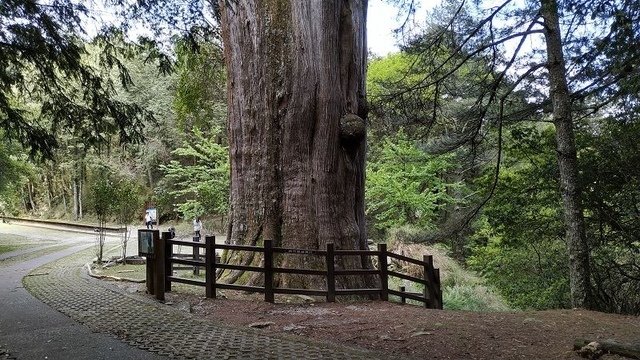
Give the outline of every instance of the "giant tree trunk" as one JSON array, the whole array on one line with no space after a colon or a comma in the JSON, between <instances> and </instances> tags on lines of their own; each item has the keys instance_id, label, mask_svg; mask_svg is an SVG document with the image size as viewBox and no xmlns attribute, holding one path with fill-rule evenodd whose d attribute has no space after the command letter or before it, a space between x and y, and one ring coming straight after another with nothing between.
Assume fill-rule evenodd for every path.
<instances>
[{"instance_id":1,"label":"giant tree trunk","mask_svg":"<svg viewBox=\"0 0 640 360\"><path fill-rule=\"evenodd\" d=\"M572 305L579 308L587 308L591 307L589 251L586 239L583 213L580 192L578 185L577 157L571 107L571 101L566 77L566 73L558 14L557 0L541 0L545 29L545 36L547 49L550 90L553 106L553 119L556 130L556 142L562 199L565 219L567 252L569 256L570 282Z\"/></svg>"},{"instance_id":2,"label":"giant tree trunk","mask_svg":"<svg viewBox=\"0 0 640 360\"><path fill-rule=\"evenodd\" d=\"M334 243L337 249L366 249L364 206L365 123L366 116L365 79L367 51L365 33L367 0L333 0L311 1L285 0L220 0L228 77L229 136L231 163L230 225L229 238L232 243L256 245L265 239L275 239L277 246L310 249L324 249L327 243ZM298 255L276 258L277 265L288 267L324 267L322 259ZM284 275L277 280L282 287L316 287L323 283L322 279ZM362 268L370 266L369 260L351 256L336 262L336 268ZM228 261L235 263L254 263L258 261L244 254L231 254ZM340 286L363 285L364 281L354 276L342 277ZM231 280L237 280L237 273L230 275Z\"/></svg>"}]
</instances>

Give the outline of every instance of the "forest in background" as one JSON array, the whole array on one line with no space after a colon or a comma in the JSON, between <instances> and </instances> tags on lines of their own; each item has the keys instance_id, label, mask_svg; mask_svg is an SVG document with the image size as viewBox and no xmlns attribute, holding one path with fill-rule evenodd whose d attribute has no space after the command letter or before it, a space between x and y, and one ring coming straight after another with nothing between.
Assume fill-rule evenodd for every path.
<instances>
[{"instance_id":1,"label":"forest in background","mask_svg":"<svg viewBox=\"0 0 640 360\"><path fill-rule=\"evenodd\" d=\"M369 108L366 177L366 212L369 237L378 242L392 238L410 243L442 244L460 263L482 275L515 309L571 308L567 247L554 126L551 116L547 78L538 62L540 54L533 50L513 60L500 38L512 38L519 22L504 29L486 29L487 10L448 1L434 11L424 28L414 29L400 52L383 57L370 56L367 77ZM62 88L35 91L43 76L37 66L25 65L21 71L23 87L3 88L3 99L19 110L25 122L49 129L57 144L50 153L16 140L11 127L0 128L0 212L7 215L23 215L53 219L92 220L103 216L121 224L140 222L146 206L153 204L162 216L160 221L225 216L229 208L229 151L226 130L226 74L221 44L215 32L172 42L166 59L148 44L131 46L115 31L91 40L74 39L82 50L81 65L94 72L96 77L64 79ZM602 24L614 34L601 40L601 59L579 50L592 45L577 36L565 46L570 68L578 174L591 270L589 275L597 310L640 314L640 194L638 98L638 55L625 46L625 35L638 41L638 5L626 13L602 7ZM99 113L85 112L82 104L97 100L82 90L87 80L105 79L105 94L115 102ZM140 113L132 134L123 134L113 122L97 127L89 119L98 116L120 120L117 110L132 113L124 104L136 106ZM85 127L53 126L52 117L84 120ZM8 66L1 75L10 79L18 72ZM576 4L569 2L566 8L580 15ZM42 144L53 141L42 135Z\"/></svg>"}]
</instances>

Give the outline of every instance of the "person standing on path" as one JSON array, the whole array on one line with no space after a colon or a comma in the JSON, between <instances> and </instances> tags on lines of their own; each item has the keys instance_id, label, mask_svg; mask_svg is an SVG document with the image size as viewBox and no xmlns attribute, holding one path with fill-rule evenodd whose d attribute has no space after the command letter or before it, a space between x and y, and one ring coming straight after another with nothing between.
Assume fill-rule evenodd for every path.
<instances>
[{"instance_id":1,"label":"person standing on path","mask_svg":"<svg viewBox=\"0 0 640 360\"><path fill-rule=\"evenodd\" d=\"M203 227L202 223L199 217L196 217L193 221L193 228L195 236L196 237L200 238L201 236L201 231Z\"/></svg>"},{"instance_id":2,"label":"person standing on path","mask_svg":"<svg viewBox=\"0 0 640 360\"><path fill-rule=\"evenodd\" d=\"M147 229L153 229L153 220L148 210L145 215L145 224Z\"/></svg>"}]
</instances>

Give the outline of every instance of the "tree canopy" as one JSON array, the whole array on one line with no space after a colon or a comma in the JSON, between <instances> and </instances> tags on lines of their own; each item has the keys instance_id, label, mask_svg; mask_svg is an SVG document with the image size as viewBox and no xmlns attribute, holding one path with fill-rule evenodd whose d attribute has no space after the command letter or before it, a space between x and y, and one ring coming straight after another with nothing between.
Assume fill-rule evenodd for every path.
<instances>
[{"instance_id":1,"label":"tree canopy","mask_svg":"<svg viewBox=\"0 0 640 360\"><path fill-rule=\"evenodd\" d=\"M30 0L11 0L0 3L0 125L5 131L5 136L18 141L31 150L32 155L38 153L51 158L53 149L58 146L57 131L72 133L84 139L87 144L94 144L104 141L108 135L116 134L122 142L139 142L142 138L141 133L143 121L151 117L140 105L114 100L114 84L110 78L103 76L104 69L117 68L120 74L119 79L123 87L128 87L132 82L118 55L119 48L112 46L102 46L97 63L87 63L82 19L89 16L89 10L83 5L70 0L61 0L46 4ZM96 42L109 42L107 33L97 38Z\"/></svg>"}]
</instances>

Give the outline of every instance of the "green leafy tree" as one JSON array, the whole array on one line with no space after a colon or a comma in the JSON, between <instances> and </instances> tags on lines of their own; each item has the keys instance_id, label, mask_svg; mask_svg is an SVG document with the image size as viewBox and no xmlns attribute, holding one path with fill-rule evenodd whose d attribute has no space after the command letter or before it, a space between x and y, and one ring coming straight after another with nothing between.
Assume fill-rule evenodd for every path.
<instances>
[{"instance_id":1,"label":"green leafy tree","mask_svg":"<svg viewBox=\"0 0 640 360\"><path fill-rule=\"evenodd\" d=\"M223 136L222 132L216 131L218 127L225 128L227 111L226 100L226 77L222 50L214 44L210 43L200 44L197 51L183 42L179 42L176 46L177 60L176 68L178 75L178 80L173 104L176 113L178 126L185 134L189 134L191 129L197 128L206 134L211 132L218 136Z\"/></svg>"},{"instance_id":2,"label":"green leafy tree","mask_svg":"<svg viewBox=\"0 0 640 360\"><path fill-rule=\"evenodd\" d=\"M125 229L122 235L121 243L122 245L122 255L123 263L126 263L126 258L128 241L130 237L128 226L136 217L142 205L141 190L138 184L129 178L122 177L113 185L115 186L114 211L118 224Z\"/></svg>"},{"instance_id":3,"label":"green leafy tree","mask_svg":"<svg viewBox=\"0 0 640 360\"><path fill-rule=\"evenodd\" d=\"M449 195L451 189L459 185L446 182L441 175L453 167L450 155L438 156L429 156L422 150L418 148L417 143L408 139L403 131L393 136L388 136L372 147L367 168L366 199L366 212L368 216L374 219L374 226L379 229L386 229L408 225L431 229L434 227L440 211L455 200Z\"/></svg>"},{"instance_id":4,"label":"green leafy tree","mask_svg":"<svg viewBox=\"0 0 640 360\"><path fill-rule=\"evenodd\" d=\"M637 165L640 160L640 146L637 140L640 135L640 119L636 116L624 121L617 117L602 119L593 119L581 126L576 136L581 149L579 153L581 181L584 194L585 217L593 268L592 281L595 299L598 307L606 311L635 314L640 314L640 225L638 221L640 214L640 170Z\"/></svg>"},{"instance_id":5,"label":"green leafy tree","mask_svg":"<svg viewBox=\"0 0 640 360\"><path fill-rule=\"evenodd\" d=\"M164 171L166 179L171 182L170 194L175 196L176 208L184 217L191 218L205 214L225 214L228 210L229 186L229 166L228 147L217 143L197 129L193 131L193 138L180 147L172 152L182 161L172 160L168 165L161 165L161 169Z\"/></svg>"},{"instance_id":6,"label":"green leafy tree","mask_svg":"<svg viewBox=\"0 0 640 360\"><path fill-rule=\"evenodd\" d=\"M180 142L184 135L184 130L176 126L176 113L173 106L177 89L177 75L173 73L159 73L156 64L148 61L148 57L151 56L151 50L145 50L123 60L129 72L132 82L128 89L117 87L117 93L116 97L122 101L134 103L146 109L153 114L155 122L145 122L143 132L145 139L144 143L124 145L120 147L112 146L110 157L119 162L120 172L136 173L137 180L145 183L151 194L155 188L157 183L161 178L162 174L158 168L159 164L167 163L171 158L171 152Z\"/></svg>"},{"instance_id":7,"label":"green leafy tree","mask_svg":"<svg viewBox=\"0 0 640 360\"><path fill-rule=\"evenodd\" d=\"M78 135L87 144L104 142L107 134L116 134L122 142L135 142L141 140L142 121L150 116L138 105L115 100L113 82L101 69L117 68L120 73L119 80L124 87L130 85L130 79L118 56L118 47L102 46L98 64L89 64L83 60L88 51L80 37L83 33L82 17L92 17L88 9L80 3L69 0L56 1L52 3L40 3L30 0L11 0L0 2L0 128L5 129L5 136L20 142L34 154L40 153L51 159L53 149L58 147L57 130L61 128ZM22 106L24 98L37 104L36 108ZM108 41L108 36L102 36L99 41Z\"/></svg>"},{"instance_id":8,"label":"green leafy tree","mask_svg":"<svg viewBox=\"0 0 640 360\"><path fill-rule=\"evenodd\" d=\"M467 263L487 278L490 284L496 287L510 304L522 309L570 308L569 283L566 262L566 249L563 236L562 206L558 192L558 169L552 149L554 132L551 126L520 125L509 130L506 141L504 162L495 193L482 211L477 231L472 238L472 254ZM487 174L484 181L491 182L492 174Z\"/></svg>"},{"instance_id":9,"label":"green leafy tree","mask_svg":"<svg viewBox=\"0 0 640 360\"><path fill-rule=\"evenodd\" d=\"M432 229L423 232L423 237L432 242L441 242L449 244L455 257L462 260L468 255L467 236L472 229L471 221L492 187L476 180L500 152L492 145L497 135L495 127L495 109L489 108L482 116L473 102L490 84L488 76L493 72L482 58L471 60L459 67L447 66L435 69L437 62L456 55L454 46L450 40L442 42L430 58L420 53L424 45L418 42L398 53L374 59L368 64L367 85L371 107L371 135L373 146L388 134L403 131L407 138L412 139L421 145L421 150L432 159L448 159L447 164L441 169L435 170L443 183L459 185L447 187L446 194L450 197L449 201L441 202L437 209L438 215L432 218L430 225ZM425 85L425 73L444 74L450 72L450 76L446 86L436 88ZM478 118L486 118L489 125L480 129L476 127Z\"/></svg>"},{"instance_id":10,"label":"green leafy tree","mask_svg":"<svg viewBox=\"0 0 640 360\"><path fill-rule=\"evenodd\" d=\"M93 176L89 190L90 201L92 209L96 216L99 224L97 239L97 245L96 254L98 263L102 263L103 259L103 254L106 235L104 228L111 215L113 215L115 202L114 201L117 197L117 192L114 186L112 176L112 172L107 166L98 166Z\"/></svg>"},{"instance_id":11,"label":"green leafy tree","mask_svg":"<svg viewBox=\"0 0 640 360\"><path fill-rule=\"evenodd\" d=\"M569 293L569 280L567 275L565 262L566 250L563 242L558 239L532 241L528 244L516 245L510 244L502 238L495 237L490 239L488 245L474 250L473 256L469 258L468 263L472 269L477 270L484 276L493 287L497 288L510 305L518 308L527 310L532 309L539 310L570 307L571 303Z\"/></svg>"},{"instance_id":12,"label":"green leafy tree","mask_svg":"<svg viewBox=\"0 0 640 360\"><path fill-rule=\"evenodd\" d=\"M471 267L479 271L514 305L521 308L545 309L571 306L569 280L566 270L563 214L558 189L559 175L552 146L555 130L549 126L521 126L509 130L506 143L504 167L494 196L483 211L478 232L474 236L473 256L468 260ZM613 312L636 314L640 313L639 281L640 275L638 260L640 231L637 225L640 175L633 164L637 164L639 151L636 139L640 131L637 121L625 122L615 119L590 118L582 121L577 129L577 144L581 150L578 157L581 180L580 186L584 189L584 201L586 233L590 248L594 305L600 309Z\"/></svg>"},{"instance_id":13,"label":"green leafy tree","mask_svg":"<svg viewBox=\"0 0 640 360\"><path fill-rule=\"evenodd\" d=\"M473 120L465 132L473 142L482 136L482 129L486 127L488 111L493 107L498 109L496 119L499 135L508 117L545 114L554 124L555 145L558 165L560 194L562 198L572 302L574 307L589 308L595 306L591 285L590 253L586 233L581 190L579 186L577 151L575 140L575 122L579 115L600 110L614 104L622 106L631 100L637 104L638 73L630 70L639 66L640 30L632 25L638 22L638 1L567 1L543 0L520 3L507 0L490 7L481 7L482 3L468 3L464 1L446 1L444 7L449 15L434 25L420 43L424 45L419 53L422 58L436 60L444 41L449 41L455 54L434 63L434 71L425 73L424 80L411 90L420 91L430 87L434 93L448 86L452 72L440 73L441 69L459 69L466 63L481 57L487 59L489 84L479 93L470 109ZM515 111L506 108L512 100L512 94L519 89L527 93L527 107ZM531 51L526 51L527 44L540 43ZM498 136L498 149L503 137ZM516 47L506 48L510 42Z\"/></svg>"},{"instance_id":14,"label":"green leafy tree","mask_svg":"<svg viewBox=\"0 0 640 360\"><path fill-rule=\"evenodd\" d=\"M16 215L22 209L26 210L26 206L23 205L25 200L23 190L29 179L35 176L35 170L28 161L26 154L23 153L21 148L16 144L12 144L2 140L2 131L0 128L0 170L0 209L0 215Z\"/></svg>"},{"instance_id":15,"label":"green leafy tree","mask_svg":"<svg viewBox=\"0 0 640 360\"><path fill-rule=\"evenodd\" d=\"M9 186L17 181L20 177L21 163L17 158L15 154L18 153L15 145L5 143L4 141L0 140L0 166L2 170L0 173L0 193L5 193L8 189ZM2 130L0 130L0 139L1 139Z\"/></svg>"}]
</instances>

